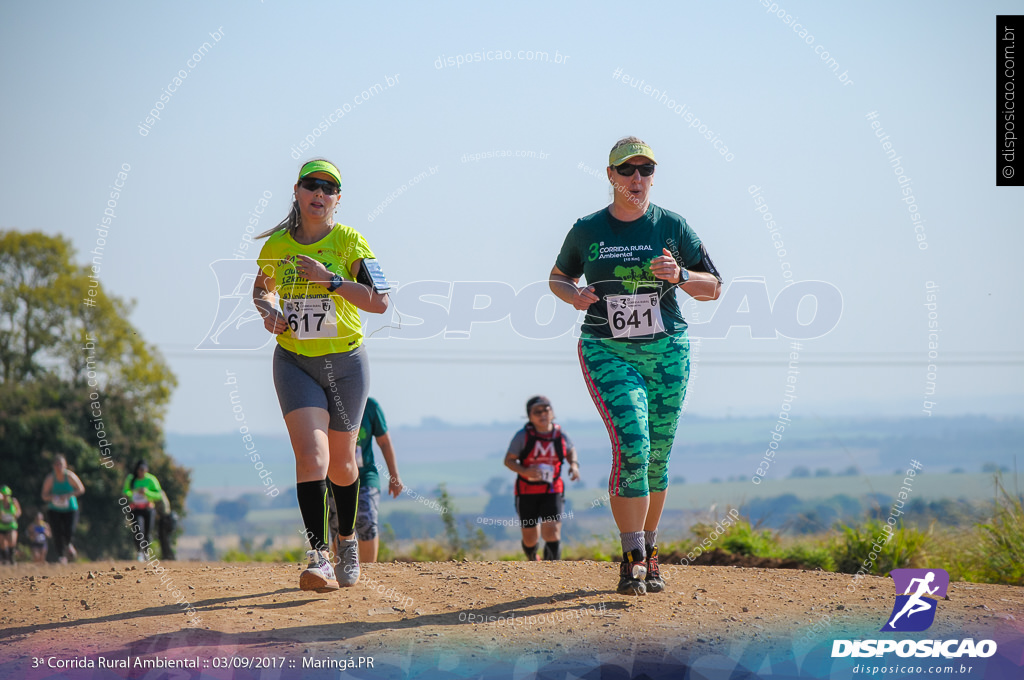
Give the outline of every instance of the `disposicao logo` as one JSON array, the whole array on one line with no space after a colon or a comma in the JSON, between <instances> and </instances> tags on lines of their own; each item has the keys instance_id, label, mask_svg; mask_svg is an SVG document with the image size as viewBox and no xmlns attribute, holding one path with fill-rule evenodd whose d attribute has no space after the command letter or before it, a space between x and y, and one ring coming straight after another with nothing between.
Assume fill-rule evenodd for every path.
<instances>
[{"instance_id":1,"label":"disposicao logo","mask_svg":"<svg viewBox=\"0 0 1024 680\"><path fill-rule=\"evenodd\" d=\"M896 589L896 601L886 623L880 630L884 632L918 632L926 630L933 624L937 608L937 598L946 598L949 582L949 574L943 569L895 569L890 572ZM964 656L974 658L992 656L998 648L993 640L982 640L976 643L972 638L960 640L834 640L831 657L879 657L894 651L899 657L936 657L955 658Z\"/></svg>"},{"instance_id":2,"label":"disposicao logo","mask_svg":"<svg viewBox=\"0 0 1024 680\"><path fill-rule=\"evenodd\" d=\"M946 598L949 582L949 574L943 569L895 569L890 572L895 585L897 596L892 612L888 621L880 630L884 632L915 632L924 631L932 625L936 614L938 598Z\"/></svg>"}]
</instances>

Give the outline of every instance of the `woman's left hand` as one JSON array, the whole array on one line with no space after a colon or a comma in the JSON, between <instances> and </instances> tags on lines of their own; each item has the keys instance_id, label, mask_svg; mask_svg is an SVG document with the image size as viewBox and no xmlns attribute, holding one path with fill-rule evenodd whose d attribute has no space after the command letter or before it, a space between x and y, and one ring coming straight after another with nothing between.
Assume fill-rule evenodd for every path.
<instances>
[{"instance_id":1,"label":"woman's left hand","mask_svg":"<svg viewBox=\"0 0 1024 680\"><path fill-rule=\"evenodd\" d=\"M650 267L652 272L656 278L673 283L678 282L681 271L679 266L672 255L668 250L663 248L663 255L652 260Z\"/></svg>"},{"instance_id":2,"label":"woman's left hand","mask_svg":"<svg viewBox=\"0 0 1024 680\"><path fill-rule=\"evenodd\" d=\"M326 286L332 278L332 275L322 263L306 255L298 255L296 258L296 269L297 273L308 281L312 282L321 283Z\"/></svg>"},{"instance_id":3,"label":"woman's left hand","mask_svg":"<svg viewBox=\"0 0 1024 680\"><path fill-rule=\"evenodd\" d=\"M394 498L398 498L401 494L404 488L404 484L397 478L392 476L389 481L389 492Z\"/></svg>"}]
</instances>

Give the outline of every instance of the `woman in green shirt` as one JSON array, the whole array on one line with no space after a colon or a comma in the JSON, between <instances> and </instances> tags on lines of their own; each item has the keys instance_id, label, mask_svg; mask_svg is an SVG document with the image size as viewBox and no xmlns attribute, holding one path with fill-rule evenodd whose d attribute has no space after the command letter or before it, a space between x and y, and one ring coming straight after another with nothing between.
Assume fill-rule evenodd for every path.
<instances>
[{"instance_id":1,"label":"woman in green shirt","mask_svg":"<svg viewBox=\"0 0 1024 680\"><path fill-rule=\"evenodd\" d=\"M22 513L20 505L13 496L10 487L5 485L0 488L0 563L6 562L12 565L15 563L14 558L17 539L18 519Z\"/></svg>"},{"instance_id":2,"label":"woman in green shirt","mask_svg":"<svg viewBox=\"0 0 1024 680\"><path fill-rule=\"evenodd\" d=\"M549 279L551 290L559 299L587 313L581 332L578 353L583 374L593 400L609 432L612 454L609 490L611 510L619 529L623 553L618 593L630 595L663 592L666 586L658 565L657 532L668 487L668 464L689 374L689 346L685 323L675 294L678 289L697 300L713 300L719 297L722 281L699 237L681 216L649 202L656 166L653 150L636 137L626 137L613 145L606 174L613 190L613 203L600 211L579 219L566 237ZM578 286L581 276L587 279L587 287Z\"/></svg>"},{"instance_id":3,"label":"woman in green shirt","mask_svg":"<svg viewBox=\"0 0 1024 680\"><path fill-rule=\"evenodd\" d=\"M56 553L60 563L66 564L69 557L73 560L77 554L72 542L79 515L79 505L76 498L84 493L84 486L76 474L68 468L64 454L58 454L54 457L53 470L44 480L42 491L42 499L48 503L48 516L53 534Z\"/></svg>"},{"instance_id":4,"label":"woman in green shirt","mask_svg":"<svg viewBox=\"0 0 1024 680\"><path fill-rule=\"evenodd\" d=\"M148 472L148 464L141 460L136 463L133 473L126 480L123 491L123 495L129 498L129 505L137 522L131 526L138 551L138 561L146 561L151 532L155 521L155 513L156 503L163 501L163 492L156 477Z\"/></svg>"}]
</instances>

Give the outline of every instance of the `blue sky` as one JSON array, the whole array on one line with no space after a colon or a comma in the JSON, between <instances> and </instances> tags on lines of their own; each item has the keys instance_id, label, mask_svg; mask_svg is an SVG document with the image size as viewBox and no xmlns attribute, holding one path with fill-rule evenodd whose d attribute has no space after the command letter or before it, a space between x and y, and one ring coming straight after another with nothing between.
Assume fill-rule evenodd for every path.
<instances>
[{"instance_id":1,"label":"blue sky","mask_svg":"<svg viewBox=\"0 0 1024 680\"><path fill-rule=\"evenodd\" d=\"M257 351L196 352L218 310L218 286L209 263L232 256L261 197L270 196L260 229L285 216L299 160L319 154L335 160L345 177L339 220L363 231L390 277L403 285L421 281L501 282L517 291L546 277L572 221L607 204L606 157L616 138L635 133L659 155L653 201L684 216L702 238L727 281L762 276L769 299L784 288L783 261L796 281L825 281L842 293L841 319L828 335L801 343L798 414L923 415L928 355L927 281L935 284L939 327L933 414L1020 414L1024 373L1018 253L1022 250L1020 189L994 186L995 14L1020 13L1022 3L781 3L781 19L758 1L721 3L518 3L506 6L459 2L297 6L271 0L233 3L4 5L0 11L0 150L0 228L65 234L86 261L119 169L130 166L103 250L101 280L110 293L137 300L131 321L165 354L180 381L165 423L175 433L223 432L233 428L224 375L234 372L250 424L269 433L283 430L271 379L269 346ZM528 395L545 392L561 417L596 418L577 366L572 333L546 340L524 338L506 321L474 325L469 339L370 339L373 391L394 424L436 417L457 423L517 418ZM712 417L777 413L784 393L790 340L758 340L739 327L723 339L702 339L686 412ZM921 251L901 188L867 116L872 111L896 150L924 225L928 248ZM750 192L757 185L786 251L781 259ZM186 74L143 136L139 126L180 69ZM314 147L293 159L293 149L338 108L345 112L316 135ZM681 115L643 91L640 79L687 107ZM685 118L690 112L729 150L730 161ZM847 76L844 83L814 49L820 46ZM721 305L702 302L697 318L708 321ZM481 61L448 66L445 61L477 53ZM806 300L799 313L806 322L814 307ZM800 23L814 42L791 30Z\"/></svg>"}]
</instances>

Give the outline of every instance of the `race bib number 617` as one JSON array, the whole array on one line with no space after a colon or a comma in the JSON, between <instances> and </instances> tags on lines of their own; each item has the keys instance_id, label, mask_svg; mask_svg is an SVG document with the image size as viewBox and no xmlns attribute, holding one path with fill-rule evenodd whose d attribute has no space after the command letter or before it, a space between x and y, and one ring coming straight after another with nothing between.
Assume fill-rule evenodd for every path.
<instances>
[{"instance_id":1,"label":"race bib number 617","mask_svg":"<svg viewBox=\"0 0 1024 680\"><path fill-rule=\"evenodd\" d=\"M306 299L289 299L284 301L283 308L286 321L295 338L299 340L333 338L338 337L337 320L334 300L330 298L310 298Z\"/></svg>"}]
</instances>

